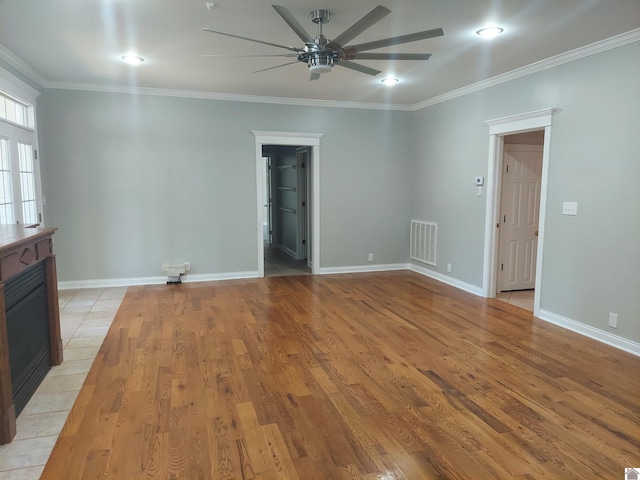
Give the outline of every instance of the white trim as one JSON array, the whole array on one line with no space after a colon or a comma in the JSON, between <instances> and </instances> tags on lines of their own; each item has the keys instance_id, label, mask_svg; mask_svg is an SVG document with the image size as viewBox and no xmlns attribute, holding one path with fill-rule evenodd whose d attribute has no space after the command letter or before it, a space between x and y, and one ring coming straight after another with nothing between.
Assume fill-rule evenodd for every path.
<instances>
[{"instance_id":1,"label":"white trim","mask_svg":"<svg viewBox=\"0 0 640 480\"><path fill-rule=\"evenodd\" d=\"M252 132L256 138L256 143L279 145L284 145L295 146L300 145L299 139L303 139L309 142L308 146L318 146L320 139L324 134L311 133L293 132L259 131L254 130ZM269 143L271 142L277 142L275 143Z\"/></svg>"},{"instance_id":2,"label":"white trim","mask_svg":"<svg viewBox=\"0 0 640 480\"><path fill-rule=\"evenodd\" d=\"M28 135L28 142L32 147L34 154L33 164L34 166L34 182L37 212L40 216L40 223L46 226L46 221L44 211L41 174L41 168L42 156L41 156L38 142L37 119L37 113L36 102L40 92L2 68L0 68L0 89L21 102L29 104L27 110L30 126L21 125L1 118L0 122L14 128L20 129L24 134Z\"/></svg>"},{"instance_id":3,"label":"white trim","mask_svg":"<svg viewBox=\"0 0 640 480\"><path fill-rule=\"evenodd\" d=\"M640 40L640 28L638 28L589 45L585 46L533 63L476 83L436 96L413 105L411 110L415 111L497 85L511 81L521 77L526 76L558 66L576 60L635 42Z\"/></svg>"},{"instance_id":4,"label":"white trim","mask_svg":"<svg viewBox=\"0 0 640 480\"><path fill-rule=\"evenodd\" d=\"M255 95L248 95L169 89L132 86L115 86L95 84L59 82L46 82L46 87L52 89L99 92L104 93L117 93L187 98L226 101L301 106L356 109L385 110L412 111L412 107L408 105L353 102L283 97L271 97Z\"/></svg>"},{"instance_id":5,"label":"white trim","mask_svg":"<svg viewBox=\"0 0 640 480\"><path fill-rule=\"evenodd\" d=\"M185 283L204 282L239 279L258 278L258 271L241 271L239 272L230 272L214 274L188 274L182 277L182 281Z\"/></svg>"},{"instance_id":6,"label":"white trim","mask_svg":"<svg viewBox=\"0 0 640 480\"><path fill-rule=\"evenodd\" d=\"M497 135L506 133L511 134L515 131L522 132L534 130L551 123L553 115L557 109L553 108L549 108L490 120L484 122L490 127L489 134Z\"/></svg>"},{"instance_id":7,"label":"white trim","mask_svg":"<svg viewBox=\"0 0 640 480\"><path fill-rule=\"evenodd\" d=\"M363 273L376 272L407 270L410 266L407 264L379 264L377 265L363 265L320 268L317 273L322 275L331 274Z\"/></svg>"},{"instance_id":8,"label":"white trim","mask_svg":"<svg viewBox=\"0 0 640 480\"><path fill-rule=\"evenodd\" d=\"M503 156L503 135L512 134L535 130L544 129L544 138L539 216L539 229L534 300L534 315L538 317L540 308L540 295L542 283L542 268L549 165L550 159L551 125L555 109L549 108L540 110L492 120L485 122L489 127L489 145L485 224L485 243L483 265L483 278L482 295L489 299L495 297L496 291L497 267L498 232L496 227L499 217L501 176Z\"/></svg>"},{"instance_id":9,"label":"white trim","mask_svg":"<svg viewBox=\"0 0 640 480\"><path fill-rule=\"evenodd\" d=\"M62 290L88 288L103 288L145 285L166 284L168 276L154 276L149 277L114 278L108 279L95 279L71 281L62 281L58 282L58 289ZM188 274L182 277L182 282L186 283L216 281L225 280L254 278L258 277L258 271L246 271L242 272L229 272L217 274Z\"/></svg>"},{"instance_id":10,"label":"white trim","mask_svg":"<svg viewBox=\"0 0 640 480\"><path fill-rule=\"evenodd\" d=\"M46 87L49 82L45 78L29 65L4 46L5 45L0 44L0 59L13 67L21 73L39 85L39 86Z\"/></svg>"},{"instance_id":11,"label":"white trim","mask_svg":"<svg viewBox=\"0 0 640 480\"><path fill-rule=\"evenodd\" d=\"M413 271L441 282L460 289L477 296L483 296L483 291L481 287L461 281L457 279L440 273L434 270L411 263L409 265L409 270Z\"/></svg>"},{"instance_id":12,"label":"white trim","mask_svg":"<svg viewBox=\"0 0 640 480\"><path fill-rule=\"evenodd\" d=\"M263 200L265 179L264 174L262 149L263 145L274 145L307 146L311 147L311 154L310 158L312 183L312 240L309 252L312 259L312 273L317 275L320 266L320 139L323 134L316 133L286 132L254 131L256 146L256 183L257 219L257 249L258 277L264 277L264 265L263 214Z\"/></svg>"},{"instance_id":13,"label":"white trim","mask_svg":"<svg viewBox=\"0 0 640 480\"><path fill-rule=\"evenodd\" d=\"M0 90L3 90L20 100L31 105L35 110L36 100L40 94L40 92L2 68L0 66ZM24 126L18 125L24 128ZM35 117L34 119L33 118L35 124Z\"/></svg>"},{"instance_id":14,"label":"white trim","mask_svg":"<svg viewBox=\"0 0 640 480\"><path fill-rule=\"evenodd\" d=\"M278 244L276 248L280 249L281 250L294 259L299 260L297 257L297 252L296 252L285 246L280 244Z\"/></svg>"},{"instance_id":15,"label":"white trim","mask_svg":"<svg viewBox=\"0 0 640 480\"><path fill-rule=\"evenodd\" d=\"M536 316L542 320L553 324L603 343L619 349L640 357L640 343L635 342L599 329L554 313L544 310L540 310Z\"/></svg>"},{"instance_id":16,"label":"white trim","mask_svg":"<svg viewBox=\"0 0 640 480\"><path fill-rule=\"evenodd\" d=\"M579 59L596 54L640 40L640 28L639 28L534 63L505 73L425 100L412 105L351 102L280 97L273 97L217 93L130 86L118 86L82 83L48 81L35 70L2 45L0 43L0 58L42 87L54 89L91 91L95 92L136 94L243 102L338 108L415 111L497 85Z\"/></svg>"}]
</instances>

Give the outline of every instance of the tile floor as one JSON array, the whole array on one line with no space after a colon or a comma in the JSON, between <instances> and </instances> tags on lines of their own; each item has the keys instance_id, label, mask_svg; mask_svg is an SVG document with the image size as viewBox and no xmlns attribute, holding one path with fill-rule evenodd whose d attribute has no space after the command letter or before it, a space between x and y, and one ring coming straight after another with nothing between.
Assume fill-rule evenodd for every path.
<instances>
[{"instance_id":1,"label":"tile floor","mask_svg":"<svg viewBox=\"0 0 640 480\"><path fill-rule=\"evenodd\" d=\"M264 273L265 277L299 275L311 275L311 270L307 265L305 260L295 260L294 258L277 248L271 248L269 245L265 244L264 251Z\"/></svg>"},{"instance_id":2,"label":"tile floor","mask_svg":"<svg viewBox=\"0 0 640 480\"><path fill-rule=\"evenodd\" d=\"M523 291L503 292L499 293L495 296L498 299L527 310L533 312L534 298L534 290L521 290Z\"/></svg>"},{"instance_id":3,"label":"tile floor","mask_svg":"<svg viewBox=\"0 0 640 480\"><path fill-rule=\"evenodd\" d=\"M126 292L125 288L117 288L70 290L60 290L59 295L61 328L64 350L64 362L60 365L52 368L18 418L16 438L9 444L0 446L0 480L39 480L40 475L84 381Z\"/></svg>"}]
</instances>

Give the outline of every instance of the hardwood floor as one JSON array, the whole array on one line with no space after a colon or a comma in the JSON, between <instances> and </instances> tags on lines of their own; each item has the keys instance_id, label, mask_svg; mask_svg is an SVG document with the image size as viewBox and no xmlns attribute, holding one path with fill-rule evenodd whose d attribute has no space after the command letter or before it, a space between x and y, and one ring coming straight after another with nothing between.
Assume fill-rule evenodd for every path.
<instances>
[{"instance_id":1,"label":"hardwood floor","mask_svg":"<svg viewBox=\"0 0 640 480\"><path fill-rule=\"evenodd\" d=\"M640 359L531 317L529 312L497 300L484 300L408 271L353 275L284 277L171 286L131 287L101 348L44 471L42 479L278 479L472 479L485 478L550 479L623 478L625 467L640 466Z\"/></svg>"}]
</instances>

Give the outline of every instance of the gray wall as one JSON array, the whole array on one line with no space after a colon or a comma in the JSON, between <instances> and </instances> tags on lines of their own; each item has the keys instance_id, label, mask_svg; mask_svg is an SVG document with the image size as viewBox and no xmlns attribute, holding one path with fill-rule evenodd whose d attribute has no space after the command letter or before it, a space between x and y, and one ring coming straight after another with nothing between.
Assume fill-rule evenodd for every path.
<instances>
[{"instance_id":1,"label":"gray wall","mask_svg":"<svg viewBox=\"0 0 640 480\"><path fill-rule=\"evenodd\" d=\"M637 137L640 125L640 62L640 43L633 43L414 112L402 112L303 107L72 91L46 90L38 99L39 128L47 224L61 227L56 236L60 281L159 276L161 262L191 260L194 273L208 274L256 271L255 143L251 130L321 132L321 267L367 265L367 254L372 251L378 264L405 263L408 259L408 224L410 218L439 222L438 271L445 274L445 264L452 263L451 277L481 287L484 242L485 196L477 197L473 177L487 174L488 132L485 120L551 107L559 108L554 118L545 231L545 251L540 308L635 341L640 341L640 258L637 248L640 231ZM578 217L561 216L562 201L578 201ZM607 329L608 311L619 314L618 330Z\"/></svg>"},{"instance_id":2,"label":"gray wall","mask_svg":"<svg viewBox=\"0 0 640 480\"><path fill-rule=\"evenodd\" d=\"M473 177L487 174L489 140L486 120L552 107L559 108L554 117L551 142L540 308L638 342L640 338L640 211L640 166L637 137L640 132L640 43L636 42L420 110L414 113L415 161L413 167L413 218L439 222L438 271L444 274L447 261L452 263L452 277L481 287L484 242L485 196L477 197ZM578 201L578 217L561 215L563 201ZM608 312L618 313L618 330L612 330L607 326Z\"/></svg>"},{"instance_id":3,"label":"gray wall","mask_svg":"<svg viewBox=\"0 0 640 480\"><path fill-rule=\"evenodd\" d=\"M60 281L162 276L161 263L191 261L193 274L220 274L257 271L255 140L251 130L323 133L320 148L321 267L367 265L367 253L374 252L377 263L407 263L406 233L411 198L407 186L410 174L410 113L292 106L150 96L58 90L45 90L38 100L39 133L47 225L59 227L55 240Z\"/></svg>"}]
</instances>

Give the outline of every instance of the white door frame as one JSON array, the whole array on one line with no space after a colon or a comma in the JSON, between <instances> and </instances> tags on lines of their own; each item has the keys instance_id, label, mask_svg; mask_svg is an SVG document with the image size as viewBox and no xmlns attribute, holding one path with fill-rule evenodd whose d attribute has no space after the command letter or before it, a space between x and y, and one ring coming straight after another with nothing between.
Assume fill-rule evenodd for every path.
<instances>
[{"instance_id":1,"label":"white door frame","mask_svg":"<svg viewBox=\"0 0 640 480\"><path fill-rule=\"evenodd\" d=\"M319 274L320 262L320 190L319 186L320 172L320 139L323 134L289 132L253 131L256 144L256 182L257 216L257 247L258 277L264 277L264 247L262 235L263 223L263 193L264 183L262 163L262 145L311 146L311 156L310 160L312 181L312 220L313 224L312 231L313 238L308 253L312 260L312 274Z\"/></svg>"},{"instance_id":2,"label":"white door frame","mask_svg":"<svg viewBox=\"0 0 640 480\"><path fill-rule=\"evenodd\" d=\"M485 244L483 270L483 295L487 298L492 298L496 296L498 240L498 230L496 226L499 222L500 208L500 197L504 136L514 134L537 130L544 129L544 139L539 218L539 232L537 253L534 304L534 315L539 317L545 224L548 177L550 158L550 148L552 119L555 109L547 109L491 120L485 122L489 127L489 150L486 198Z\"/></svg>"}]
</instances>

